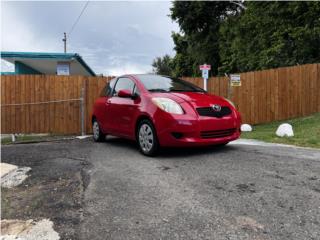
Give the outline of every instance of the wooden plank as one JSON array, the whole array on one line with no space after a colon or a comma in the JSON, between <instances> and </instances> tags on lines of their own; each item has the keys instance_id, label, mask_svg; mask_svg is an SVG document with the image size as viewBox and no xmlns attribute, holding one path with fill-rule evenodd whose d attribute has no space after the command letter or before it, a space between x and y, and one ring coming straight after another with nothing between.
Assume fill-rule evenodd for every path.
<instances>
[{"instance_id":1,"label":"wooden plank","mask_svg":"<svg viewBox=\"0 0 320 240\"><path fill-rule=\"evenodd\" d=\"M273 70L275 71L274 75L275 73L275 81L274 88L275 92L274 95L275 93L274 99L275 97L275 116L274 120L279 120L279 94L280 96L279 91L279 71L277 70Z\"/></svg>"},{"instance_id":2,"label":"wooden plank","mask_svg":"<svg viewBox=\"0 0 320 240\"><path fill-rule=\"evenodd\" d=\"M22 105L21 108L20 112L21 120L21 133L25 133L26 131L26 105ZM26 103L26 76L21 76L21 89L20 93L21 97L21 103Z\"/></svg>"},{"instance_id":3,"label":"wooden plank","mask_svg":"<svg viewBox=\"0 0 320 240\"><path fill-rule=\"evenodd\" d=\"M54 114L55 118L54 129L54 133L59 133L60 123L61 125L60 116L60 111L61 111L60 107L60 103L56 102L58 103L54 103ZM60 85L61 81L60 78L55 78L54 81L54 100L56 101L60 99L60 95L61 83Z\"/></svg>"},{"instance_id":4,"label":"wooden plank","mask_svg":"<svg viewBox=\"0 0 320 240\"><path fill-rule=\"evenodd\" d=\"M69 129L70 127L69 132L71 134L75 134L75 113L76 103L78 102L72 101L69 104L70 109L69 110L69 123L70 121ZM72 99L76 99L75 92L75 82L77 79L77 75L69 80L69 98Z\"/></svg>"},{"instance_id":5,"label":"wooden plank","mask_svg":"<svg viewBox=\"0 0 320 240\"><path fill-rule=\"evenodd\" d=\"M278 73L274 68L273 71L273 81L272 86L273 92L273 96L272 96L274 104L273 105L273 117L272 121L275 121L277 119L278 103Z\"/></svg>"},{"instance_id":6,"label":"wooden plank","mask_svg":"<svg viewBox=\"0 0 320 240\"><path fill-rule=\"evenodd\" d=\"M254 98L254 72L250 72L249 75L250 75L250 79L249 94L250 96L248 105L250 106L250 124L254 124L254 117L256 114L255 115L254 103L255 99Z\"/></svg>"},{"instance_id":7,"label":"wooden plank","mask_svg":"<svg viewBox=\"0 0 320 240\"><path fill-rule=\"evenodd\" d=\"M243 122L245 123L249 123L250 121L250 105L248 104L249 102L248 100L250 96L249 95L249 90L250 84L249 73L245 73L241 74L241 95L241 99L240 103L242 107L244 114Z\"/></svg>"},{"instance_id":8,"label":"wooden plank","mask_svg":"<svg viewBox=\"0 0 320 240\"><path fill-rule=\"evenodd\" d=\"M260 106L259 111L262 124L266 122L266 110L267 112L266 105L266 98L267 86L266 81L267 83L266 74L267 70L263 70L261 73L261 83L259 87L260 95Z\"/></svg>"},{"instance_id":9,"label":"wooden plank","mask_svg":"<svg viewBox=\"0 0 320 240\"><path fill-rule=\"evenodd\" d=\"M286 68L280 68L278 71L278 75L279 93L278 97L279 101L279 106L278 104L279 109L279 113L278 117L280 117L276 120L280 120L285 119L285 115L284 112L286 108L286 104L284 101L287 96L286 96L284 83L285 81L285 77Z\"/></svg>"},{"instance_id":10,"label":"wooden plank","mask_svg":"<svg viewBox=\"0 0 320 240\"><path fill-rule=\"evenodd\" d=\"M77 117L78 121L77 122L77 127L76 129L78 133L81 133L81 110L80 112L81 106L81 102L79 102L79 104L77 106ZM83 78L79 78L77 82L77 90L76 92L79 99L81 96L81 89L86 86L85 85ZM86 95L87 94L86 90L86 88L84 91L85 95L84 97L85 101L84 104L86 108ZM87 115L86 114L86 109L85 110L85 125L87 121L86 120ZM86 125L85 126L86 128Z\"/></svg>"},{"instance_id":11,"label":"wooden plank","mask_svg":"<svg viewBox=\"0 0 320 240\"><path fill-rule=\"evenodd\" d=\"M71 132L70 130L71 126L71 122L70 124L71 119L70 110L70 101L66 101L68 102L64 102L64 114L64 128L63 133L70 134ZM74 77L72 76L70 77L65 77L64 80L64 98L62 99L66 100L71 98L70 95L70 80Z\"/></svg>"},{"instance_id":12,"label":"wooden plank","mask_svg":"<svg viewBox=\"0 0 320 240\"><path fill-rule=\"evenodd\" d=\"M15 106L11 106L10 109L10 133L16 133L15 130L15 121L16 117L15 110ZM10 82L10 103L18 103L16 102L15 93L15 86L16 76L14 76Z\"/></svg>"},{"instance_id":13,"label":"wooden plank","mask_svg":"<svg viewBox=\"0 0 320 240\"><path fill-rule=\"evenodd\" d=\"M43 131L44 133L48 133L50 130L50 103L48 103L44 105L44 126ZM44 88L43 93L43 101L48 102L50 101L50 75L43 77L42 81L43 81Z\"/></svg>"},{"instance_id":14,"label":"wooden plank","mask_svg":"<svg viewBox=\"0 0 320 240\"><path fill-rule=\"evenodd\" d=\"M300 84L299 93L299 116L304 116L305 114L305 106L304 108L305 100L305 82L306 78L305 71L302 67L298 66L296 70L297 70L297 76L299 79Z\"/></svg>"},{"instance_id":15,"label":"wooden plank","mask_svg":"<svg viewBox=\"0 0 320 240\"><path fill-rule=\"evenodd\" d=\"M55 105L54 103L50 103L48 109L49 107L49 129L49 133L54 133L55 125L55 119L56 121L55 112ZM48 97L49 101L53 101L55 96L55 77L51 75L49 76L47 76L49 84L49 90Z\"/></svg>"},{"instance_id":16,"label":"wooden plank","mask_svg":"<svg viewBox=\"0 0 320 240\"><path fill-rule=\"evenodd\" d=\"M66 112L67 110L67 106L68 102L61 102L61 111L62 111L60 115L61 119L60 128L59 134L65 133L66 129L67 121L67 116ZM64 75L61 79L61 87L60 94L61 92L60 99L60 100L64 100L67 99L66 93L67 95L66 86L67 88L66 83L67 77L65 76Z\"/></svg>"},{"instance_id":17,"label":"wooden plank","mask_svg":"<svg viewBox=\"0 0 320 240\"><path fill-rule=\"evenodd\" d=\"M21 127L22 123L21 114L21 110L22 106L20 104L24 102L22 101L21 100L21 76L17 75L15 85L16 83L15 90L15 102L19 104L15 108L15 132L17 133L21 133L22 131Z\"/></svg>"},{"instance_id":18,"label":"wooden plank","mask_svg":"<svg viewBox=\"0 0 320 240\"><path fill-rule=\"evenodd\" d=\"M314 113L318 111L316 109L317 107L316 103L317 105L316 91L315 93L316 89L317 71L317 66L316 64L312 64L311 66L310 64L310 70L311 74L310 75L310 109L311 113Z\"/></svg>"},{"instance_id":19,"label":"wooden plank","mask_svg":"<svg viewBox=\"0 0 320 240\"><path fill-rule=\"evenodd\" d=\"M272 110L271 103L271 86L272 76L272 72L273 71L270 70L266 71L266 84L267 88L266 95L266 108L267 106L266 113L266 122L270 122L271 120L271 114Z\"/></svg>"},{"instance_id":20,"label":"wooden plank","mask_svg":"<svg viewBox=\"0 0 320 240\"><path fill-rule=\"evenodd\" d=\"M261 89L262 75L261 71L259 71L255 73L255 91L256 109L256 113L257 117L256 119L256 123L262 123L261 114Z\"/></svg>"},{"instance_id":21,"label":"wooden plank","mask_svg":"<svg viewBox=\"0 0 320 240\"><path fill-rule=\"evenodd\" d=\"M41 133L41 129L42 115L41 111L42 109L42 104L38 104L41 100L41 85L40 87L41 79L41 75L37 75L36 77L35 75L35 103L38 103L36 104L35 105L36 110L35 117L35 123L36 121L35 128L35 132L37 133Z\"/></svg>"},{"instance_id":22,"label":"wooden plank","mask_svg":"<svg viewBox=\"0 0 320 240\"><path fill-rule=\"evenodd\" d=\"M39 105L40 114L39 115L39 128L40 128L39 132L41 133L45 133L47 132L46 129L45 124L46 126L46 109L48 106L47 102ZM45 82L46 76L40 75L39 78L39 101L42 102L46 102L45 99L45 95L46 91L45 86Z\"/></svg>"},{"instance_id":23,"label":"wooden plank","mask_svg":"<svg viewBox=\"0 0 320 240\"><path fill-rule=\"evenodd\" d=\"M7 82L9 79L7 76L3 76L0 78L1 84L1 133L8 133L8 119L9 121L8 112L8 107L4 106L2 106L4 104L8 104L7 93L8 93L8 89Z\"/></svg>"},{"instance_id":24,"label":"wooden plank","mask_svg":"<svg viewBox=\"0 0 320 240\"><path fill-rule=\"evenodd\" d=\"M256 112L255 122L256 124L260 123L260 105L259 107L260 101L260 94L259 89L261 82L260 84L261 78L261 71L257 71L259 72L255 72L255 81L254 85L255 99L255 114Z\"/></svg>"},{"instance_id":25,"label":"wooden plank","mask_svg":"<svg viewBox=\"0 0 320 240\"><path fill-rule=\"evenodd\" d=\"M29 103L31 102L30 91L30 77L26 76L24 76L25 89L24 100L25 103ZM31 129L30 122L30 114L31 116L30 109L30 105L27 105L24 107L25 111L25 132L23 133L30 133Z\"/></svg>"}]
</instances>

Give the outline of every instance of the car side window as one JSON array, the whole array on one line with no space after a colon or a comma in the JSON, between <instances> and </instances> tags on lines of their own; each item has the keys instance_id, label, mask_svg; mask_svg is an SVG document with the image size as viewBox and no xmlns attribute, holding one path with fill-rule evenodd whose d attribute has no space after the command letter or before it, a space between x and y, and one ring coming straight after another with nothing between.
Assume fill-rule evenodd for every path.
<instances>
[{"instance_id":1,"label":"car side window","mask_svg":"<svg viewBox=\"0 0 320 240\"><path fill-rule=\"evenodd\" d=\"M119 78L117 82L113 92L113 96L117 96L117 95L120 89L121 90L125 90L123 89L130 90L132 93L133 91L133 87L134 89L135 84L131 79L127 78Z\"/></svg>"},{"instance_id":2,"label":"car side window","mask_svg":"<svg viewBox=\"0 0 320 240\"><path fill-rule=\"evenodd\" d=\"M114 86L116 82L116 79L112 79L109 83L108 82L102 90L100 94L100 98L101 97L111 96Z\"/></svg>"}]
</instances>

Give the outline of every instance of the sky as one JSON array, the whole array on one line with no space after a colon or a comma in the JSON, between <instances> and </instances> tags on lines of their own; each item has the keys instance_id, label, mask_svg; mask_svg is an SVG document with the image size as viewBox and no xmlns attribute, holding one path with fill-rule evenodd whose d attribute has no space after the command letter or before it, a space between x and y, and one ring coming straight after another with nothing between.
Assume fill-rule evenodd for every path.
<instances>
[{"instance_id":1,"label":"sky","mask_svg":"<svg viewBox=\"0 0 320 240\"><path fill-rule=\"evenodd\" d=\"M174 55L174 46L171 36L172 31L179 31L178 25L169 18L171 2L167 1L155 2L156 1L106 2L90 2L70 35L70 31L86 2L9 2L1 2L1 51L48 52L63 52L63 32L67 32L67 52L74 53L79 53L92 69L98 74L111 75L115 76L127 73L147 73L152 71L151 63L154 58L165 54ZM2 71L13 71L13 67L2 61Z\"/></svg>"}]
</instances>

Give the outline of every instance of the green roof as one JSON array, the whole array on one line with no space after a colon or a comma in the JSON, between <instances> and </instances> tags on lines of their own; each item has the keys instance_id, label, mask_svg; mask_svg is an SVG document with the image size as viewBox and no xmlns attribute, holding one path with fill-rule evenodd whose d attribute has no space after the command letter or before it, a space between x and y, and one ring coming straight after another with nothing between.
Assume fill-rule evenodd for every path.
<instances>
[{"instance_id":1,"label":"green roof","mask_svg":"<svg viewBox=\"0 0 320 240\"><path fill-rule=\"evenodd\" d=\"M53 53L33 52L10 52L2 51L1 54L1 58L5 60L10 61L10 59L25 59L54 60L61 61L65 60L66 61L76 60L90 75L94 76L96 75L95 73L82 58L79 54L75 53Z\"/></svg>"}]
</instances>

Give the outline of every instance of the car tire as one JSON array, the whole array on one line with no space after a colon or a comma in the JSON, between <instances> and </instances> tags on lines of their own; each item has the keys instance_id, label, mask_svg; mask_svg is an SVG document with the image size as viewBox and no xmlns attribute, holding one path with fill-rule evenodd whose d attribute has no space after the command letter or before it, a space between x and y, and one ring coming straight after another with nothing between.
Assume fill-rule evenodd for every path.
<instances>
[{"instance_id":1,"label":"car tire","mask_svg":"<svg viewBox=\"0 0 320 240\"><path fill-rule=\"evenodd\" d=\"M99 124L97 120L95 119L93 119L92 123L93 139L96 142L101 142L105 141L105 139L106 135L102 132Z\"/></svg>"},{"instance_id":2,"label":"car tire","mask_svg":"<svg viewBox=\"0 0 320 240\"><path fill-rule=\"evenodd\" d=\"M139 124L137 130L136 137L139 148L141 153L147 156L155 156L159 148L159 145L155 128L152 123L152 122L146 119L143 119Z\"/></svg>"}]
</instances>

